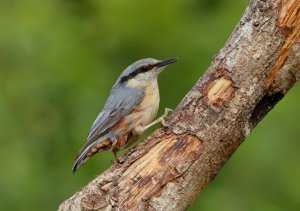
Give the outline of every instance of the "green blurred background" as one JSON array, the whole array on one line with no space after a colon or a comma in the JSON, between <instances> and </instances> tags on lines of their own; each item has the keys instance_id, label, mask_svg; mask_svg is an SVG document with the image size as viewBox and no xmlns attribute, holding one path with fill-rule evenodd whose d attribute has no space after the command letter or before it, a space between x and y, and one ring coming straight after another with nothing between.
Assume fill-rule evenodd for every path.
<instances>
[{"instance_id":1,"label":"green blurred background","mask_svg":"<svg viewBox=\"0 0 300 211\"><path fill-rule=\"evenodd\" d=\"M105 102L111 87L122 70L135 60L146 57L152 57L160 59L177 56L181 59L162 74L159 80L161 95L160 115L165 107L175 107L210 64L212 58L225 43L248 3L246 0L202 0L160 1L156 0L134 1L117 0L113 1L71 0L30 0L16 1L0 0L0 143L0 210L56 210L59 204L92 179L111 165L112 154L108 152L101 153L89 160L75 175L70 174L74 157L83 143L92 123ZM258 126L225 166L217 177L188 210L210 211L215 210L234 211L245 211L261 210L265 211L300 210L300 124L300 101L299 97L300 87L298 83L279 104Z\"/></svg>"}]
</instances>

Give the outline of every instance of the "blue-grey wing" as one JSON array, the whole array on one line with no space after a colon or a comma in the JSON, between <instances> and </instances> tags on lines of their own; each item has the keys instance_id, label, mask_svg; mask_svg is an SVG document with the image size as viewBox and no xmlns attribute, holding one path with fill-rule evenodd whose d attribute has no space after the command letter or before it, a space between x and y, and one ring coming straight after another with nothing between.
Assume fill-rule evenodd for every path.
<instances>
[{"instance_id":1,"label":"blue-grey wing","mask_svg":"<svg viewBox=\"0 0 300 211\"><path fill-rule=\"evenodd\" d=\"M125 85L119 85L117 80L116 86L114 86L108 99L103 109L94 122L91 128L86 141L84 145L80 150L77 156L74 164L71 171L75 172L82 163L88 158L87 155L92 148L95 143L99 143L105 140L105 137L108 135L109 131L120 119L128 114L140 104L144 98L145 93L143 88L137 88L129 87Z\"/></svg>"},{"instance_id":2,"label":"blue-grey wing","mask_svg":"<svg viewBox=\"0 0 300 211\"><path fill-rule=\"evenodd\" d=\"M89 145L103 135L113 127L120 119L128 114L140 104L144 98L145 93L143 88L136 88L125 86L114 87L103 109L98 116L94 122L87 137L86 144Z\"/></svg>"}]
</instances>

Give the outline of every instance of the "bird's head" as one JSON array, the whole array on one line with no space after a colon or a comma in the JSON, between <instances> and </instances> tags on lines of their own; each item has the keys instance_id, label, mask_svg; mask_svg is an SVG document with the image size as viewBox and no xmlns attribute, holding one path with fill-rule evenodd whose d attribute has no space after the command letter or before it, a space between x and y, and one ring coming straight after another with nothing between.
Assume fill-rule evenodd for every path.
<instances>
[{"instance_id":1,"label":"bird's head","mask_svg":"<svg viewBox=\"0 0 300 211\"><path fill-rule=\"evenodd\" d=\"M156 79L163 69L170 64L171 64L177 61L177 58L171 58L163 60L159 60L151 58L145 58L147 59L142 59L135 62L126 68L121 75L120 78L119 82L122 83L127 83L131 80L142 83L146 82L150 82Z\"/></svg>"}]
</instances>

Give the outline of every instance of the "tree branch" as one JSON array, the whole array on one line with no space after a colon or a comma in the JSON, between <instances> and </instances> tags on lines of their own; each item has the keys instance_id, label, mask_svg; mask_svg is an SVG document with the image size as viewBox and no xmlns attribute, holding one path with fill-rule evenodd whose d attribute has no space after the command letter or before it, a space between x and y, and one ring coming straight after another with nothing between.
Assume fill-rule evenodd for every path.
<instances>
[{"instance_id":1,"label":"tree branch","mask_svg":"<svg viewBox=\"0 0 300 211\"><path fill-rule=\"evenodd\" d=\"M216 175L220 169L259 122L276 104L294 84L300 76L300 49L299 45L300 27L300 0L252 0L246 10L244 14L225 46L214 59L208 70L181 102L169 120L170 128L162 128L157 130L139 145L128 152L121 158L123 164L115 164L60 205L59 210L179 210L183 210L193 202L199 194Z\"/></svg>"}]
</instances>

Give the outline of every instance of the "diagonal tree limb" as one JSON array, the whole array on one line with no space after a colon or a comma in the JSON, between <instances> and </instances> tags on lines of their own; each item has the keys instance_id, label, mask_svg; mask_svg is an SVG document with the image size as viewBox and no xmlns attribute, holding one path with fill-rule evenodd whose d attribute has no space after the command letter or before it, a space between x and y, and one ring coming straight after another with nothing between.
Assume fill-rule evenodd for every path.
<instances>
[{"instance_id":1,"label":"diagonal tree limb","mask_svg":"<svg viewBox=\"0 0 300 211\"><path fill-rule=\"evenodd\" d=\"M300 48L299 44L300 28L300 0L251 0L243 16L224 47L214 59L208 70L181 102L168 122L172 127L158 129L142 143L128 152L122 157L123 163L114 165L96 178L60 205L59 210L183 210L191 204L199 194L217 174L220 169L259 122L283 97L299 78L300 74Z\"/></svg>"}]
</instances>

